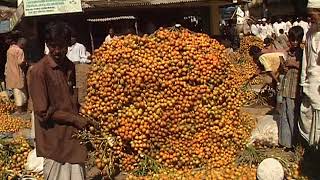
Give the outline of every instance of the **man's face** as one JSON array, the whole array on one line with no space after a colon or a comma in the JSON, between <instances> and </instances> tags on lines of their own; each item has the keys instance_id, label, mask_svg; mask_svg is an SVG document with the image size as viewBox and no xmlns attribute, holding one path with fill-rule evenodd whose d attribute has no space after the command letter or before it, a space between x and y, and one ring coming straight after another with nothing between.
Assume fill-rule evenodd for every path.
<instances>
[{"instance_id":1,"label":"man's face","mask_svg":"<svg viewBox=\"0 0 320 180\"><path fill-rule=\"evenodd\" d=\"M311 23L319 23L320 19L320 9L319 9L311 8L313 9L308 9L308 12L310 16L310 19Z\"/></svg>"},{"instance_id":2,"label":"man's face","mask_svg":"<svg viewBox=\"0 0 320 180\"><path fill-rule=\"evenodd\" d=\"M114 35L114 30L113 29L109 29L109 34L112 38Z\"/></svg>"},{"instance_id":3,"label":"man's face","mask_svg":"<svg viewBox=\"0 0 320 180\"><path fill-rule=\"evenodd\" d=\"M49 49L49 53L53 59L54 59L57 64L62 63L65 59L67 53L68 45L67 43L48 43L47 45Z\"/></svg>"},{"instance_id":4,"label":"man's face","mask_svg":"<svg viewBox=\"0 0 320 180\"><path fill-rule=\"evenodd\" d=\"M292 39L290 40L289 40L291 47L296 48L298 47L300 43L299 42L298 40Z\"/></svg>"}]
</instances>

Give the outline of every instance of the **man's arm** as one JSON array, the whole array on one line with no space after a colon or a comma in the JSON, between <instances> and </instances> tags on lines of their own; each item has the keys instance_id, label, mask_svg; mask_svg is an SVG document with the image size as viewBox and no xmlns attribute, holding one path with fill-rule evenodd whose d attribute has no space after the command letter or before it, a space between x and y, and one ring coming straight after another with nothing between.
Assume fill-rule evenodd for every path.
<instances>
[{"instance_id":1,"label":"man's arm","mask_svg":"<svg viewBox=\"0 0 320 180\"><path fill-rule=\"evenodd\" d=\"M268 72L267 72L270 77L275 81L278 83L279 83L279 81L277 77L274 72L270 71Z\"/></svg>"},{"instance_id":2,"label":"man's arm","mask_svg":"<svg viewBox=\"0 0 320 180\"><path fill-rule=\"evenodd\" d=\"M20 49L17 53L17 62L19 65L23 65L25 62L25 58L24 53L22 49Z\"/></svg>"},{"instance_id":3,"label":"man's arm","mask_svg":"<svg viewBox=\"0 0 320 180\"><path fill-rule=\"evenodd\" d=\"M32 71L31 69L30 74L30 93L33 103L35 115L37 118L41 123L45 123L49 121L50 120L52 120L58 123L65 124L70 124L80 129L84 128L88 123L88 121L80 116L79 115L67 112L60 111L55 109L55 107L49 105L49 96L47 87L43 73L37 73L40 71Z\"/></svg>"},{"instance_id":4,"label":"man's arm","mask_svg":"<svg viewBox=\"0 0 320 180\"><path fill-rule=\"evenodd\" d=\"M306 54L307 49L305 46L303 53L303 55L301 67L301 79L300 81L301 85L305 84L305 83L307 76L306 70L307 70Z\"/></svg>"}]
</instances>

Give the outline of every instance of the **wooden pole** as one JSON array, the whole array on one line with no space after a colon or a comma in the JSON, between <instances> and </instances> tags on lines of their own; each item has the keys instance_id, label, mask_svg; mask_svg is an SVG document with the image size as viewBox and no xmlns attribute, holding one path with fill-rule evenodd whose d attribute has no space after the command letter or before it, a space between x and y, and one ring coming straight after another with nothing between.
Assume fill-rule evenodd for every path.
<instances>
[{"instance_id":1,"label":"wooden pole","mask_svg":"<svg viewBox=\"0 0 320 180\"><path fill-rule=\"evenodd\" d=\"M89 24L90 22L89 27L90 33L91 47L92 53L93 53L95 49L94 45L94 41L92 31L92 24L90 21Z\"/></svg>"}]
</instances>

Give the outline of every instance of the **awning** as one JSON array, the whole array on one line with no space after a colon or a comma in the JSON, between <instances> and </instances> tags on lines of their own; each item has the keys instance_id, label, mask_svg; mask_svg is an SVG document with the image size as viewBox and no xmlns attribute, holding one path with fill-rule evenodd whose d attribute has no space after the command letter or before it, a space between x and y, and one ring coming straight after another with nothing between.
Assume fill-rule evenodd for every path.
<instances>
[{"instance_id":1,"label":"awning","mask_svg":"<svg viewBox=\"0 0 320 180\"><path fill-rule=\"evenodd\" d=\"M164 5L183 4L201 2L208 2L205 0L111 0L105 1L107 0L82 0L82 5L83 9L98 8L105 8L124 7L143 6L151 6Z\"/></svg>"},{"instance_id":2,"label":"awning","mask_svg":"<svg viewBox=\"0 0 320 180\"><path fill-rule=\"evenodd\" d=\"M11 8L4 6L0 6L0 33L7 33L13 30L16 25L20 22L23 15L23 6L22 4L17 8Z\"/></svg>"},{"instance_id":3,"label":"awning","mask_svg":"<svg viewBox=\"0 0 320 180\"><path fill-rule=\"evenodd\" d=\"M116 17L112 17L98 18L92 18L86 20L89 22L107 22L111 21L124 20L133 20L137 19L133 16L120 16Z\"/></svg>"}]
</instances>

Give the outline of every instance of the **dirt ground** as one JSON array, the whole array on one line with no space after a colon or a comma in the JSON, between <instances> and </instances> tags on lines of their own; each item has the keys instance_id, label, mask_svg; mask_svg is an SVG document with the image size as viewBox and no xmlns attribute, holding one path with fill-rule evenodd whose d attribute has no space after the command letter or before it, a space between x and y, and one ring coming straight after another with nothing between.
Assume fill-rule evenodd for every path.
<instances>
[{"instance_id":1,"label":"dirt ground","mask_svg":"<svg viewBox=\"0 0 320 180\"><path fill-rule=\"evenodd\" d=\"M87 77L90 67L90 65L88 64L77 64L76 67L76 85L78 89L78 100L80 104L83 104L85 100L87 84Z\"/></svg>"}]
</instances>

